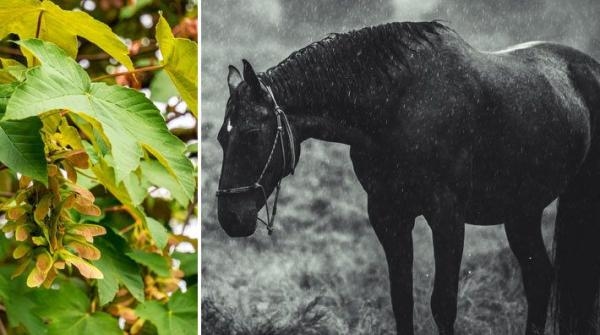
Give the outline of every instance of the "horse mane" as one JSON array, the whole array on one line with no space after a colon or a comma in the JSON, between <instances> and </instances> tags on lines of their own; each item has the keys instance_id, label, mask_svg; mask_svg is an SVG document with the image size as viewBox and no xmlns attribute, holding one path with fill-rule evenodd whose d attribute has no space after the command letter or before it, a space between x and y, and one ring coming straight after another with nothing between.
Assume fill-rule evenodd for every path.
<instances>
[{"instance_id":1,"label":"horse mane","mask_svg":"<svg viewBox=\"0 0 600 335\"><path fill-rule=\"evenodd\" d=\"M416 52L413 48L417 45L426 45L434 48L440 41L438 37L442 31L451 31L451 29L438 21L429 22L395 22L351 31L347 33L334 33L291 54L277 65L260 74L260 77L273 87L274 91L283 92L287 98L303 99L304 104L315 106L320 103L345 96L354 99L354 105L359 99L359 92L370 92L373 96L373 90L392 89L394 85L389 85L410 74L409 57Z\"/></svg>"}]
</instances>

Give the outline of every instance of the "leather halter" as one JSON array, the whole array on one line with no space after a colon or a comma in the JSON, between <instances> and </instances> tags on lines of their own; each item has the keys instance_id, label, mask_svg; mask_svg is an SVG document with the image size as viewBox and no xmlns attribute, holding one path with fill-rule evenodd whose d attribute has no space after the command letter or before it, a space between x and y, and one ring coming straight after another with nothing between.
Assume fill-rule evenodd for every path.
<instances>
[{"instance_id":1,"label":"leather halter","mask_svg":"<svg viewBox=\"0 0 600 335\"><path fill-rule=\"evenodd\" d=\"M281 186L281 180L285 177L287 173L294 174L296 163L295 145L294 138L290 124L286 115L283 110L278 104L270 87L261 83L261 86L264 86L272 99L274 107L274 114L276 118L277 125L276 134L267 160L256 182L250 185L232 188L220 189L216 192L216 197L234 194L239 194L249 192L260 189L263 196L266 209L267 218L266 222L258 217L256 218L266 226L269 236L273 231L273 226L277 209L277 204L279 193ZM275 197L272 212L273 213L269 214L268 197L264 188L261 182L273 158L278 142L281 146L282 158L282 170L281 177L276 186ZM287 134L290 155L289 166L287 163L283 132Z\"/></svg>"}]
</instances>

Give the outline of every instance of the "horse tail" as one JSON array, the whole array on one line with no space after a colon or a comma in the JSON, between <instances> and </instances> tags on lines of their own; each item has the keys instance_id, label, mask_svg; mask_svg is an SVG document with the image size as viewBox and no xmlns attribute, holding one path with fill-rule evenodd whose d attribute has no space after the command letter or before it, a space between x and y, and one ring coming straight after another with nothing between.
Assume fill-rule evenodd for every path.
<instances>
[{"instance_id":1,"label":"horse tail","mask_svg":"<svg viewBox=\"0 0 600 335\"><path fill-rule=\"evenodd\" d=\"M587 335L596 334L598 327L599 294L600 278L600 186L598 182L598 171L593 172L591 168L584 168L569 185L566 191L559 197L554 240L554 248L556 277L553 302L554 322L554 331L562 335Z\"/></svg>"}]
</instances>

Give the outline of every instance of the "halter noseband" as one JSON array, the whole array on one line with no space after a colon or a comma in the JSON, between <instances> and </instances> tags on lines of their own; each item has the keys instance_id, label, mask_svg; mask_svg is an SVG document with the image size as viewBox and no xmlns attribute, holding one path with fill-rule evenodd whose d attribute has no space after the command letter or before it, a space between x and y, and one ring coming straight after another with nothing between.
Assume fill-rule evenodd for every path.
<instances>
[{"instance_id":1,"label":"halter noseband","mask_svg":"<svg viewBox=\"0 0 600 335\"><path fill-rule=\"evenodd\" d=\"M256 218L266 226L269 236L273 231L273 226L277 209L277 203L282 180L286 173L294 174L296 163L295 145L293 133L287 117L283 110L278 104L270 87L261 83L266 89L272 99L274 106L274 114L276 118L277 125L276 134L268 158L260 175L254 184L246 186L224 189L220 189L216 192L216 196L221 196L244 193L260 189L264 199L267 217L267 222L258 217ZM268 198L265 190L261 182L272 160L278 142L280 142L282 154L282 174L276 186L275 196L272 213L269 213ZM284 131L287 135L290 154L290 165L287 164L286 153L283 135Z\"/></svg>"}]
</instances>

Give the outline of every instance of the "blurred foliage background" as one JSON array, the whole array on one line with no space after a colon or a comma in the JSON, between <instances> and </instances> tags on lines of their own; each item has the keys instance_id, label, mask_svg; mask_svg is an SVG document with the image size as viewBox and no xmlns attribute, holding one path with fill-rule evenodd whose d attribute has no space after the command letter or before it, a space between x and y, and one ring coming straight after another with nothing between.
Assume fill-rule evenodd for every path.
<instances>
[{"instance_id":1,"label":"blurred foliage background","mask_svg":"<svg viewBox=\"0 0 600 335\"><path fill-rule=\"evenodd\" d=\"M171 334L164 329L180 329L182 334L196 333L196 312L189 313L196 306L199 226L197 198L185 206L179 205L165 188L151 187L143 203L144 211L163 226L169 234L164 258L153 264L146 259L140 263L147 263L139 271L137 263L113 264L114 272L109 275L118 278L121 285L127 276L141 276L142 290L148 304L136 310L136 302L122 285L112 302L102 307L98 302L94 286L73 274L75 278L60 282L61 290L28 289L24 284L24 276L12 279L14 241L0 234L0 262L4 265L0 271L0 334L58 334L69 334L56 329L75 325L81 317L106 313L97 318L87 332L112 334L116 326L128 334ZM155 39L155 28L160 12L170 25L175 36L198 41L198 2L194 0L56 0L55 3L65 10L82 10L108 25L125 43L136 68L148 68L158 64L162 58ZM171 132L186 143L188 156L197 168L198 157L197 120L179 94L164 70L137 72L135 78L106 53L80 37L77 60L91 78L136 89L144 93L160 110ZM132 217L119 207L119 202L106 190L97 186L91 189L102 212L96 223L117 230L131 226ZM107 236L97 239L99 247L108 260L123 259L125 252L134 245L119 245L114 233L109 232ZM0 197L8 197L18 189L17 175L3 168L0 172ZM9 41L19 39L12 34L0 42L0 57L26 62L18 47ZM48 330L36 315L48 315L60 321ZM132 272L118 274L122 266L129 266ZM137 236L133 243L145 243L143 236ZM172 321L171 311L181 319ZM140 317L152 321L142 323Z\"/></svg>"},{"instance_id":2,"label":"blurred foliage background","mask_svg":"<svg viewBox=\"0 0 600 335\"><path fill-rule=\"evenodd\" d=\"M600 59L600 2L593 0L447 0L309 0L303 1L281 0L222 0L202 3L202 169L201 189L202 201L202 328L211 334L392 334L394 324L388 292L387 265L381 248L368 223L365 194L353 174L347 146L309 140L302 144L302 155L295 175L284 179L274 236L269 237L260 225L254 236L244 239L229 239L220 228L216 218L216 192L222 154L215 137L222 121L228 94L226 79L228 63L241 68L241 58L248 59L257 71L263 71L279 62L292 52L333 32L341 32L392 21L415 21L441 19L475 47L484 50L498 50L517 43L533 40L548 40L574 46ZM518 265L508 247L502 226L484 227L467 226L465 249L461 271L457 332L468 334L514 334L523 332L526 310ZM431 236L424 218L419 217L413 235L415 250L415 326L417 334L433 334L435 329L429 306L433 272ZM543 217L548 247L553 229L554 206L548 206Z\"/></svg>"}]
</instances>

